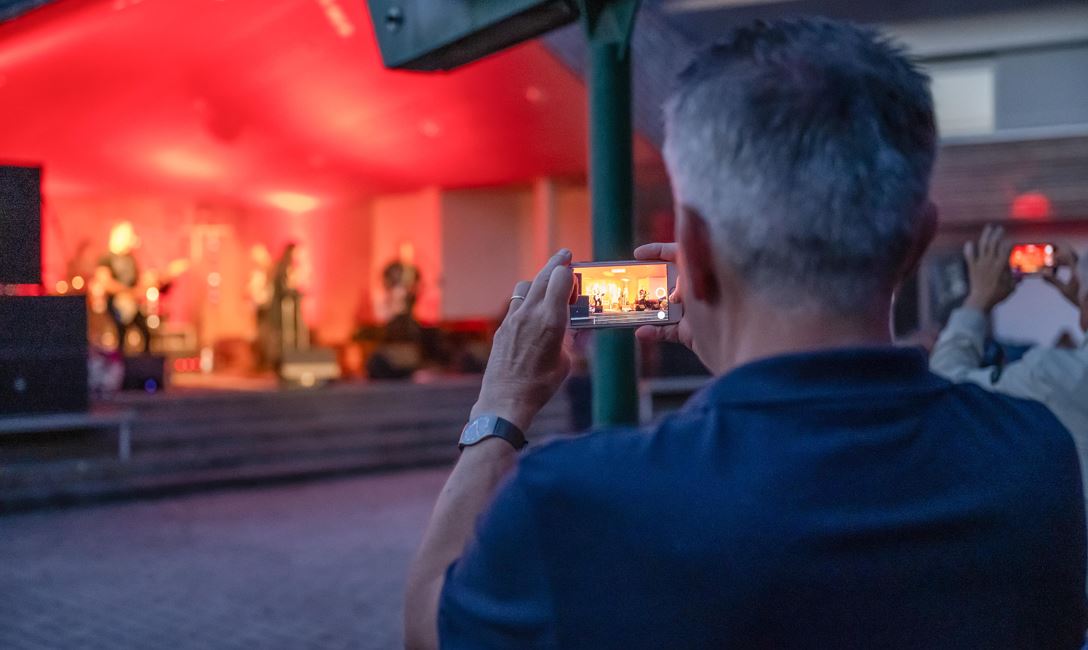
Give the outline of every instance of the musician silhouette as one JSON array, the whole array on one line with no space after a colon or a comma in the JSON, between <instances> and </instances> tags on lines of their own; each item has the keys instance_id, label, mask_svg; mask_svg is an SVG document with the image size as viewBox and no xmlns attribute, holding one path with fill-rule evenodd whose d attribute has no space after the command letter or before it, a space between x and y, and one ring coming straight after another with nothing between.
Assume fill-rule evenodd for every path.
<instances>
[{"instance_id":1,"label":"musician silhouette","mask_svg":"<svg viewBox=\"0 0 1088 650\"><path fill-rule=\"evenodd\" d=\"M117 224L111 229L107 254L100 258L95 273L95 281L103 290L107 298L107 311L117 330L117 349L123 351L129 331L134 328L140 333L142 349L145 354L150 353L151 335L146 318L140 307L142 296L138 295L141 275L134 253L139 241L131 222L124 221Z\"/></svg>"}]
</instances>

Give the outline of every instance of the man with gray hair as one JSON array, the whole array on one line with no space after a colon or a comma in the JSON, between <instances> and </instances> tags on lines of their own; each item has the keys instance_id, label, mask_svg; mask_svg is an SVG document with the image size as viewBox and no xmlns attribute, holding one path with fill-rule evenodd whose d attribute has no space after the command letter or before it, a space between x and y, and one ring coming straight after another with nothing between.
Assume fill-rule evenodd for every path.
<instances>
[{"instance_id":1,"label":"man with gray hair","mask_svg":"<svg viewBox=\"0 0 1088 650\"><path fill-rule=\"evenodd\" d=\"M937 137L927 81L896 48L870 30L824 20L790 20L741 28L692 63L667 106L665 155L677 204L676 243L640 246L636 258L678 262L684 317L679 324L639 329L642 339L679 341L692 348L716 378L679 411L645 431L604 431L543 446L518 458L524 431L567 374L562 348L572 281L569 250L557 253L531 283L519 284L495 340L480 394L461 440L463 452L439 498L409 578L405 611L407 646L455 648L1079 648L1085 637L1085 522L1076 452L1068 434L1045 407L933 376L922 353L890 346L889 315L893 291L922 255L935 229L935 211L926 197Z\"/></svg>"}]
</instances>

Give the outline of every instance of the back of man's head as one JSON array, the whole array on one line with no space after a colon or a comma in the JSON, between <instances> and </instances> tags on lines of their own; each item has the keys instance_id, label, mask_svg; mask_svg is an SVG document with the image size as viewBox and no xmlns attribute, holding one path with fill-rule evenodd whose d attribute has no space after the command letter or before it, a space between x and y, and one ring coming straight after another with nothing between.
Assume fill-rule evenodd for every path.
<instances>
[{"instance_id":1,"label":"back of man's head","mask_svg":"<svg viewBox=\"0 0 1088 650\"><path fill-rule=\"evenodd\" d=\"M709 225L717 262L728 264L750 289L780 303L814 300L823 308L845 313L891 292L918 237L935 153L936 131L928 81L897 48L869 29L820 18L763 23L735 30L727 39L700 55L680 77L678 87L666 105L666 158L678 202L701 215Z\"/></svg>"}]
</instances>

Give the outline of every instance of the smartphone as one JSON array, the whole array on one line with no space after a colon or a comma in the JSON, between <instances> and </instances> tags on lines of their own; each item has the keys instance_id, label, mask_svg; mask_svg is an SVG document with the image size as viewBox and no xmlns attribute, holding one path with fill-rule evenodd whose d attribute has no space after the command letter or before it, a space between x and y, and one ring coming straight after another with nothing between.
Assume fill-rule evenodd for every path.
<instances>
[{"instance_id":1,"label":"smartphone","mask_svg":"<svg viewBox=\"0 0 1088 650\"><path fill-rule=\"evenodd\" d=\"M679 322L682 315L682 305L668 300L676 288L677 274L675 265L670 262L618 261L614 262L587 262L571 264L575 280L569 307L571 328L601 328L634 327L645 325L662 325Z\"/></svg>"},{"instance_id":2,"label":"smartphone","mask_svg":"<svg viewBox=\"0 0 1088 650\"><path fill-rule=\"evenodd\" d=\"M1046 268L1053 268L1055 263L1054 258L1055 246L1049 243L1030 243L1028 244L1018 244L1014 246L1010 254L1009 263L1013 271L1021 275L1030 275L1039 273Z\"/></svg>"}]
</instances>

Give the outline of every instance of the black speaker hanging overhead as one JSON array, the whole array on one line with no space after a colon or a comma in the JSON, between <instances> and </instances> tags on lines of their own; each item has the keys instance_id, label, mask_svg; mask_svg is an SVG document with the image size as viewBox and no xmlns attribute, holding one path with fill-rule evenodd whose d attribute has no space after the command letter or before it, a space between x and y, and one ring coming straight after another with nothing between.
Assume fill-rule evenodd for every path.
<instances>
[{"instance_id":1,"label":"black speaker hanging overhead","mask_svg":"<svg viewBox=\"0 0 1088 650\"><path fill-rule=\"evenodd\" d=\"M384 63L387 67L422 71L449 70L572 22L580 16L574 0L369 0L369 9Z\"/></svg>"}]
</instances>

